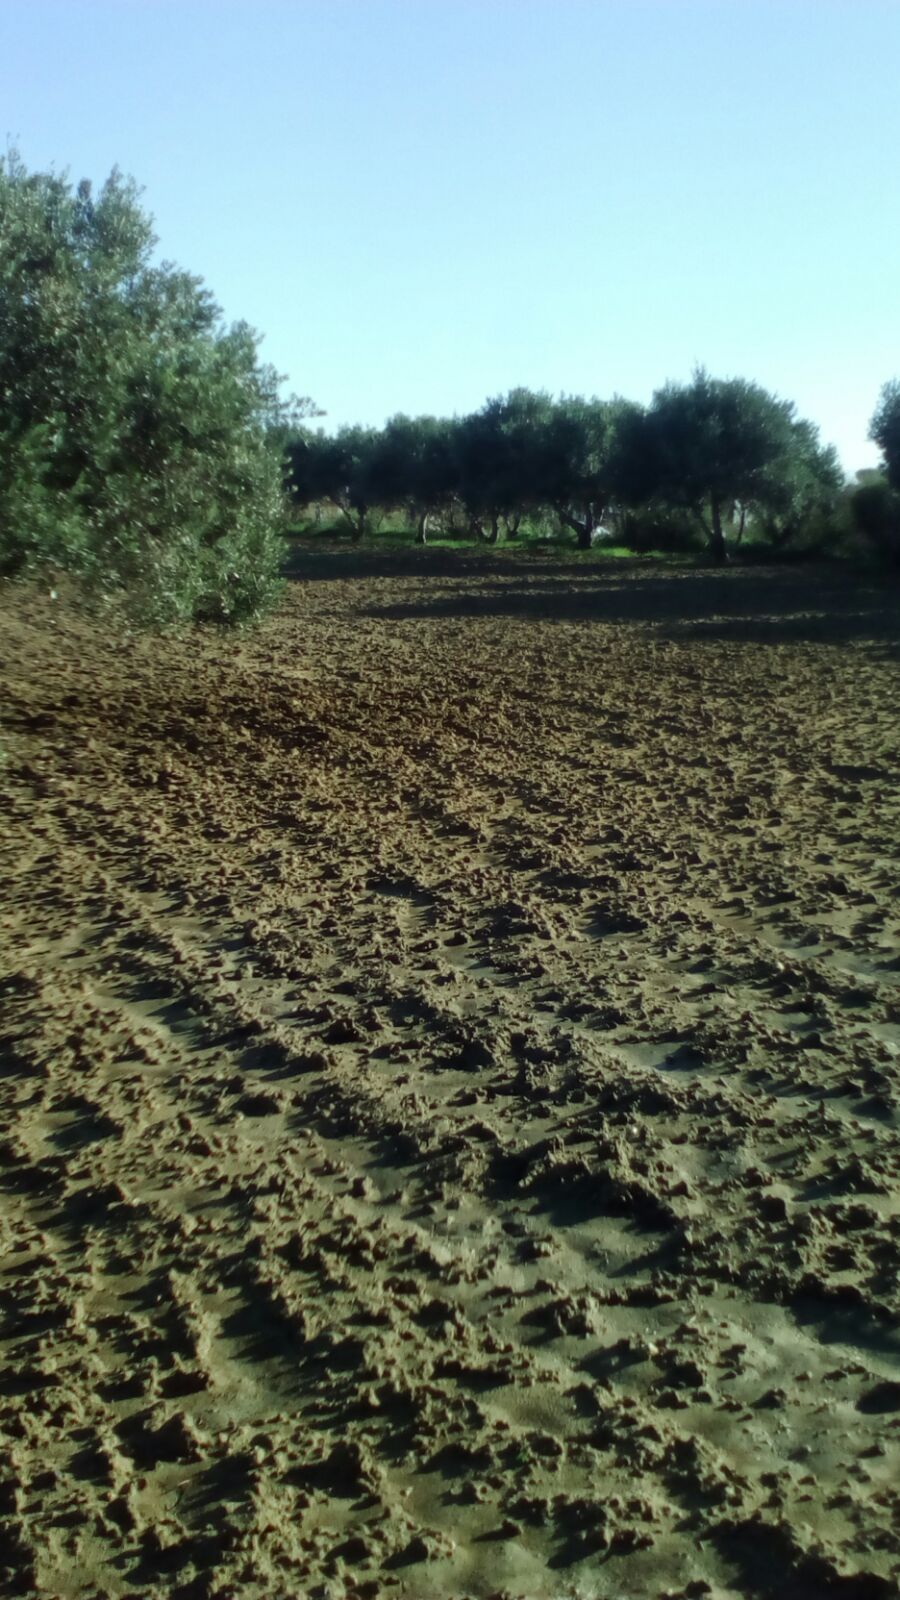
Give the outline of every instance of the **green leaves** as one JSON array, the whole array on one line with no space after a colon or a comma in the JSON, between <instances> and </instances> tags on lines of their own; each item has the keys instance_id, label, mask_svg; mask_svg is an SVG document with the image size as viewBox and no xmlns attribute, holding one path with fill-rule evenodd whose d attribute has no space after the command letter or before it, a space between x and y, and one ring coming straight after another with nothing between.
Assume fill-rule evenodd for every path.
<instances>
[{"instance_id":1,"label":"green leaves","mask_svg":"<svg viewBox=\"0 0 900 1600\"><path fill-rule=\"evenodd\" d=\"M245 323L223 328L216 304L199 279L166 263L150 262L155 239L133 183L114 171L95 199L86 181L75 188L55 174L29 174L15 152L0 164L0 570L8 573L51 566L73 571L95 590L122 592L136 613L154 622L210 618L231 623L253 615L277 593L283 506L280 463L269 436L289 415L278 395L278 375L257 361L257 337Z\"/></svg>"},{"instance_id":2,"label":"green leaves","mask_svg":"<svg viewBox=\"0 0 900 1600\"><path fill-rule=\"evenodd\" d=\"M521 518L552 515L587 550L607 519L638 511L629 521L650 537L656 529L668 548L690 549L703 537L714 557L725 557L729 539L761 538L779 547L808 536L818 537L841 492L841 474L834 451L821 446L815 426L794 416L794 407L744 379L718 380L699 369L689 384L666 384L646 409L622 398L554 397L521 387L487 401L477 412L451 419L393 417L383 430L344 428L333 436L305 432L291 444L291 488L296 504L307 505L326 499L339 508L360 538L372 507L404 509L416 518L424 539L424 518L454 502L464 509L473 535L496 541L502 528L514 538Z\"/></svg>"},{"instance_id":3,"label":"green leaves","mask_svg":"<svg viewBox=\"0 0 900 1600\"><path fill-rule=\"evenodd\" d=\"M870 424L869 436L879 447L883 455L887 477L893 489L900 490L900 380L895 379L885 384L881 392L878 405Z\"/></svg>"},{"instance_id":4,"label":"green leaves","mask_svg":"<svg viewBox=\"0 0 900 1600\"><path fill-rule=\"evenodd\" d=\"M808 488L817 475L823 486L831 471L832 458L818 457L817 430L795 418L793 403L782 401L759 386L744 379L714 379L701 367L686 386L670 383L658 390L639 430L636 446L638 469L634 497L645 502L656 501L690 511L705 528L712 557L724 560L727 548L723 523L736 503L760 516L780 506L788 512L803 480Z\"/></svg>"}]
</instances>

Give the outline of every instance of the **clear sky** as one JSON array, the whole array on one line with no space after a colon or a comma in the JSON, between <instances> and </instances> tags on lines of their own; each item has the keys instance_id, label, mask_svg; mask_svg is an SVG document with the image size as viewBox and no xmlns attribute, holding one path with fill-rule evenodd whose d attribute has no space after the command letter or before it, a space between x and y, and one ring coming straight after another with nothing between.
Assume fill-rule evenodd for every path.
<instances>
[{"instance_id":1,"label":"clear sky","mask_svg":"<svg viewBox=\"0 0 900 1600\"><path fill-rule=\"evenodd\" d=\"M717 376L745 375L797 402L852 471L877 459L865 433L882 382L900 374L900 0L0 0L0 127L32 169L52 166L101 181L115 163L142 183L164 256L205 277L229 320L243 317L265 334L263 355L326 411L328 428L351 420L378 424L395 412L448 414L468 410L515 385L646 400L666 378L685 379L699 361Z\"/></svg>"}]
</instances>

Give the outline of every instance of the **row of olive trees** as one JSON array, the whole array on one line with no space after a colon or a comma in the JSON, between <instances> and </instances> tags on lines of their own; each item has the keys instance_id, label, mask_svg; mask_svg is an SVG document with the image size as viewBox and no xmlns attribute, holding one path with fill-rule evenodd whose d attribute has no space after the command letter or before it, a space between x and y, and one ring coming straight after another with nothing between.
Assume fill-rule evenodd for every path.
<instances>
[{"instance_id":1,"label":"row of olive trees","mask_svg":"<svg viewBox=\"0 0 900 1600\"><path fill-rule=\"evenodd\" d=\"M645 408L623 400L558 399L519 388L461 419L395 417L384 429L344 428L331 437L308 428L309 402L281 402L277 374L258 360L258 340L245 324L227 328L202 281L153 258L155 240L133 184L114 173L97 195L52 173L29 173L15 153L0 161L0 576L48 568L72 572L100 590L122 591L146 618L236 621L259 613L277 594L285 520L284 453L295 505L333 504L362 538L374 509L400 509L414 522L422 543L437 516L461 518L474 538L516 537L524 518L552 518L586 549L602 527L641 518L646 529L680 518L720 561L749 528L774 546L791 545L828 521L842 492L836 457L792 406L744 379L716 380L700 369L689 384L667 384ZM884 389L871 431L883 452L887 475L862 486L851 499L856 525L891 559L900 552L900 383Z\"/></svg>"},{"instance_id":2,"label":"row of olive trees","mask_svg":"<svg viewBox=\"0 0 900 1600\"><path fill-rule=\"evenodd\" d=\"M494 544L501 536L516 537L524 517L551 514L582 548L589 548L599 528L632 507L655 515L678 514L698 531L714 561L726 560L730 540L740 540L748 523L774 546L784 546L833 510L843 486L835 451L820 444L816 427L796 417L793 405L742 379L716 380L700 369L689 384L666 384L647 408L618 398L610 401L551 396L519 388L468 416L450 419L395 417L381 430L348 426L331 435L304 430L290 448L290 483L295 504L302 508L329 501L346 519L356 539L363 537L374 509L400 509L414 522L420 542L425 542L430 519L455 507L461 509L472 535Z\"/></svg>"},{"instance_id":3,"label":"row of olive trees","mask_svg":"<svg viewBox=\"0 0 900 1600\"><path fill-rule=\"evenodd\" d=\"M133 183L113 173L98 194L51 173L30 173L15 153L0 161L0 575L51 569L73 572L96 590L120 590L145 618L239 620L259 613L278 591L285 514L281 451L286 426L295 433L301 415L280 403L277 375L257 359L257 338L245 324L223 327L217 307L199 279L153 259L154 236Z\"/></svg>"}]
</instances>

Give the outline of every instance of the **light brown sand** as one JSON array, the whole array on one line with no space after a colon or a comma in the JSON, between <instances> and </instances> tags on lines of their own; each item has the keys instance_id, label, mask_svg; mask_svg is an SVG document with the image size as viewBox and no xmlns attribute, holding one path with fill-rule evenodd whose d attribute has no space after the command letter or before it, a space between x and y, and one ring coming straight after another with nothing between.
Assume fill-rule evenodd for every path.
<instances>
[{"instance_id":1,"label":"light brown sand","mask_svg":"<svg viewBox=\"0 0 900 1600\"><path fill-rule=\"evenodd\" d=\"M3 600L2 961L0 1211L3 1263L1 1504L5 1593L53 1596L242 1597L737 1596L878 1600L900 1593L900 1336L898 1332L900 1056L897 597L819 573L595 574L534 565L370 562L360 575L338 558L308 564L277 618L253 637L161 644L98 633L42 597Z\"/></svg>"}]
</instances>

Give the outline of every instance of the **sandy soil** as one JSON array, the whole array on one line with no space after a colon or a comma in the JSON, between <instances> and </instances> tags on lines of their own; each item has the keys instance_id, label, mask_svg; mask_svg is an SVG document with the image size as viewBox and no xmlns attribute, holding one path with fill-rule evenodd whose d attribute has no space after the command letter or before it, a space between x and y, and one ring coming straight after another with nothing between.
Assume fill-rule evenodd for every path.
<instances>
[{"instance_id":1,"label":"sandy soil","mask_svg":"<svg viewBox=\"0 0 900 1600\"><path fill-rule=\"evenodd\" d=\"M8 1595L152 1597L728 1597L875 1600L900 1594L900 1326L898 1318L900 1124L898 597L827 573L596 571L433 557L418 561L302 558L282 612L256 636L162 644L100 633L42 596L2 600L2 1007L0 1572Z\"/></svg>"}]
</instances>

